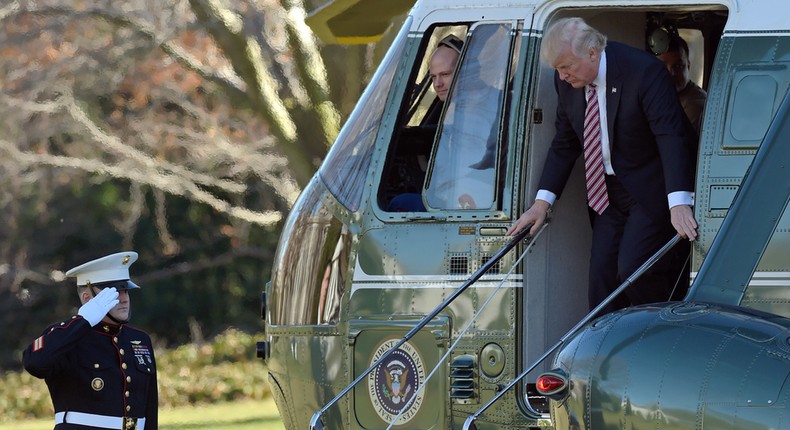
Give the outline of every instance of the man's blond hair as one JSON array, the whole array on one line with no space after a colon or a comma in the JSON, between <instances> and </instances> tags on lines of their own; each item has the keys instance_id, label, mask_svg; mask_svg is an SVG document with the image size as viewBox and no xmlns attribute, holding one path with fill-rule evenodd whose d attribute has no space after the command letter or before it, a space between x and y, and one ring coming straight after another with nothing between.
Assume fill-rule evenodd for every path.
<instances>
[{"instance_id":1,"label":"man's blond hair","mask_svg":"<svg viewBox=\"0 0 790 430\"><path fill-rule=\"evenodd\" d=\"M541 46L541 57L546 64L553 65L564 49L570 44L572 54L578 57L582 57L588 54L592 48L600 52L606 47L607 40L606 36L587 24L582 18L576 17L560 18L551 24L544 34Z\"/></svg>"}]
</instances>

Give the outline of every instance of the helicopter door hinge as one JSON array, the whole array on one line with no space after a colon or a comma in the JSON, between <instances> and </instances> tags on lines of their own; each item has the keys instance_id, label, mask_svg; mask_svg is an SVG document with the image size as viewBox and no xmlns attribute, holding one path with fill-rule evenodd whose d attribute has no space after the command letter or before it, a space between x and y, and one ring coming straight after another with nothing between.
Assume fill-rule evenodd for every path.
<instances>
[{"instance_id":1,"label":"helicopter door hinge","mask_svg":"<svg viewBox=\"0 0 790 430\"><path fill-rule=\"evenodd\" d=\"M535 124L542 124L543 120L543 110L539 108L537 108L533 110L533 118L532 122Z\"/></svg>"}]
</instances>

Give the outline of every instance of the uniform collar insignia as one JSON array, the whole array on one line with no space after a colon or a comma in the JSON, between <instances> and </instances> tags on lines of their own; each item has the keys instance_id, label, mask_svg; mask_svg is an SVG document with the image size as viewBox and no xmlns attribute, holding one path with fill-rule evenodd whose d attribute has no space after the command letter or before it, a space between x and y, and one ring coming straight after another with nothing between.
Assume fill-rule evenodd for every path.
<instances>
[{"instance_id":1,"label":"uniform collar insignia","mask_svg":"<svg viewBox=\"0 0 790 430\"><path fill-rule=\"evenodd\" d=\"M102 323L94 327L94 330L107 334L116 335L121 331L122 326L104 323Z\"/></svg>"}]
</instances>

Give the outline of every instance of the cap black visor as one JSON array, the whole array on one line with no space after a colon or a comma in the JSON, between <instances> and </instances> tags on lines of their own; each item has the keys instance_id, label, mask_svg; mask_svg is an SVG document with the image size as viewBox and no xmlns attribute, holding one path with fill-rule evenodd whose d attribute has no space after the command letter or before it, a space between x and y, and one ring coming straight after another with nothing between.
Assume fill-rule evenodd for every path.
<instances>
[{"instance_id":1,"label":"cap black visor","mask_svg":"<svg viewBox=\"0 0 790 430\"><path fill-rule=\"evenodd\" d=\"M120 291L125 290L136 289L141 288L130 280L120 280L118 281L111 281L96 283L92 283L91 286L97 288L101 289L113 287Z\"/></svg>"}]
</instances>

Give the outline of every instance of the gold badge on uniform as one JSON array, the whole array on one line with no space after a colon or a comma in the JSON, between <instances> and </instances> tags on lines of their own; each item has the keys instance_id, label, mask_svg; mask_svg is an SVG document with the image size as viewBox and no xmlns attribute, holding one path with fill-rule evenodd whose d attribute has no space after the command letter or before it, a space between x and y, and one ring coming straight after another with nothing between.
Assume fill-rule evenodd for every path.
<instances>
[{"instance_id":1,"label":"gold badge on uniform","mask_svg":"<svg viewBox=\"0 0 790 430\"><path fill-rule=\"evenodd\" d=\"M104 381L100 378L96 377L98 378L94 378L91 382L91 386L95 391L99 391L103 389L104 385Z\"/></svg>"},{"instance_id":2,"label":"gold badge on uniform","mask_svg":"<svg viewBox=\"0 0 790 430\"><path fill-rule=\"evenodd\" d=\"M135 418L129 417L125 417L123 423L123 430L136 430L137 426L137 419Z\"/></svg>"}]
</instances>

